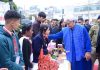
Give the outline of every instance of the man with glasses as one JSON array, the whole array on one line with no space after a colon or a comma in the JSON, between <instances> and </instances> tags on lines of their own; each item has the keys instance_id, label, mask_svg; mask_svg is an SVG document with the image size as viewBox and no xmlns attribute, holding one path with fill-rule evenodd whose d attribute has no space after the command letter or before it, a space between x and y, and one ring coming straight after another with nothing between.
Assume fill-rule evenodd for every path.
<instances>
[{"instance_id":1,"label":"man with glasses","mask_svg":"<svg viewBox=\"0 0 100 70\"><path fill-rule=\"evenodd\" d=\"M67 60L69 60L71 64L71 70L92 70L91 57L91 44L89 36L87 31L85 27L79 24L75 24L73 20L72 19L68 19L67 22L67 27L64 28L59 32L58 33L49 35L49 37L47 38L52 39L56 39L63 38L63 40L65 47Z\"/></svg>"}]
</instances>

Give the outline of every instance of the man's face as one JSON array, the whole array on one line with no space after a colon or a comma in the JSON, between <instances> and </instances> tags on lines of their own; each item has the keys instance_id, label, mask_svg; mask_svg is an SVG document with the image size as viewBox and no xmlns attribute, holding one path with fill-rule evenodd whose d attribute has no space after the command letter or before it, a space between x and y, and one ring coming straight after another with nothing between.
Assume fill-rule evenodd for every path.
<instances>
[{"instance_id":1,"label":"man's face","mask_svg":"<svg viewBox=\"0 0 100 70\"><path fill-rule=\"evenodd\" d=\"M74 26L74 22L72 21L68 24L66 25L70 28L73 28Z\"/></svg>"},{"instance_id":2,"label":"man's face","mask_svg":"<svg viewBox=\"0 0 100 70\"><path fill-rule=\"evenodd\" d=\"M39 17L38 18L38 19L40 22L44 22L46 19L47 18Z\"/></svg>"},{"instance_id":3,"label":"man's face","mask_svg":"<svg viewBox=\"0 0 100 70\"><path fill-rule=\"evenodd\" d=\"M79 22L82 26L83 25L83 21L82 20L78 20L78 24Z\"/></svg>"},{"instance_id":4,"label":"man's face","mask_svg":"<svg viewBox=\"0 0 100 70\"><path fill-rule=\"evenodd\" d=\"M89 20L88 22L87 20L85 24L89 24Z\"/></svg>"},{"instance_id":5,"label":"man's face","mask_svg":"<svg viewBox=\"0 0 100 70\"><path fill-rule=\"evenodd\" d=\"M13 30L17 30L19 28L20 24L20 19L11 19L11 25Z\"/></svg>"},{"instance_id":6,"label":"man's face","mask_svg":"<svg viewBox=\"0 0 100 70\"><path fill-rule=\"evenodd\" d=\"M57 22L58 21L53 20L51 23L52 26L56 26Z\"/></svg>"},{"instance_id":7,"label":"man's face","mask_svg":"<svg viewBox=\"0 0 100 70\"><path fill-rule=\"evenodd\" d=\"M97 21L100 25L100 19L99 19Z\"/></svg>"}]
</instances>

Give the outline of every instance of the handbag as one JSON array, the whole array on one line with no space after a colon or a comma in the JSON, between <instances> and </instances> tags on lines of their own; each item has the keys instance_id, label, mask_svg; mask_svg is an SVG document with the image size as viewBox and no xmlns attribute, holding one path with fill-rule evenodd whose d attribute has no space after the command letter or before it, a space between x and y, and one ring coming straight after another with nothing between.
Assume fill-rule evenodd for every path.
<instances>
[{"instance_id":1,"label":"handbag","mask_svg":"<svg viewBox=\"0 0 100 70\"><path fill-rule=\"evenodd\" d=\"M43 51L43 47L40 52L38 64L38 70L58 70L59 66L57 62L53 60L51 60L49 55L44 55Z\"/></svg>"}]
</instances>

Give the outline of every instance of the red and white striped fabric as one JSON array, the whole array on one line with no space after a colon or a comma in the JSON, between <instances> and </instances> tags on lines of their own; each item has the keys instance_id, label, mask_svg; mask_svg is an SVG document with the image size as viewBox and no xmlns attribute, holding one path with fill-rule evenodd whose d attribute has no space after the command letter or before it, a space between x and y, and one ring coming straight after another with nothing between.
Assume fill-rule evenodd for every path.
<instances>
[{"instance_id":1,"label":"red and white striped fabric","mask_svg":"<svg viewBox=\"0 0 100 70\"><path fill-rule=\"evenodd\" d=\"M94 64L93 70L98 70L98 67L99 63L97 59Z\"/></svg>"},{"instance_id":2,"label":"red and white striped fabric","mask_svg":"<svg viewBox=\"0 0 100 70\"><path fill-rule=\"evenodd\" d=\"M58 70L59 66L57 62L52 60L51 60L49 55L44 55L43 53L43 49L41 49L39 58L38 65L38 70Z\"/></svg>"}]
</instances>

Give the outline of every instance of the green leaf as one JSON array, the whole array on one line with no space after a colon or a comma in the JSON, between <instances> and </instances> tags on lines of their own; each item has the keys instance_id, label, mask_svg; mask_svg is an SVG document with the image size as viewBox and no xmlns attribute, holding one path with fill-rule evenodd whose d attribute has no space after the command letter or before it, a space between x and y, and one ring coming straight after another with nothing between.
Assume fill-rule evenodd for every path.
<instances>
[{"instance_id":1,"label":"green leaf","mask_svg":"<svg viewBox=\"0 0 100 70\"><path fill-rule=\"evenodd\" d=\"M0 0L0 1L5 2L9 2L9 0Z\"/></svg>"}]
</instances>

